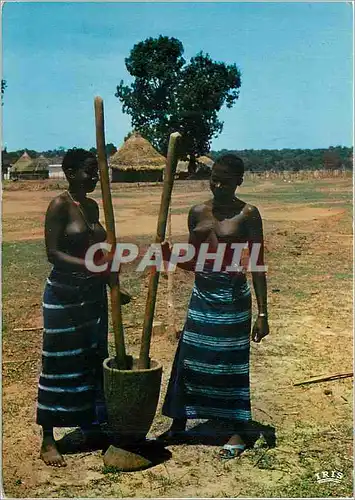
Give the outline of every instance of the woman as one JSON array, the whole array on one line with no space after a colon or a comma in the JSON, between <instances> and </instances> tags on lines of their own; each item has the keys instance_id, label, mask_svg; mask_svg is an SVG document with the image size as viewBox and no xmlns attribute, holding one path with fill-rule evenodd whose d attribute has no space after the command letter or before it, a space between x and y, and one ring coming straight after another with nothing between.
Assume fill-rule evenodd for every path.
<instances>
[{"instance_id":1,"label":"woman","mask_svg":"<svg viewBox=\"0 0 355 500\"><path fill-rule=\"evenodd\" d=\"M40 456L47 465L62 467L66 465L63 456L59 453L53 434L53 427L69 427L80 426L83 431L94 431L105 419L105 407L102 386L102 362L108 355L107 339L108 325L108 317L106 287L113 275L109 272L99 274L90 272L85 265L85 253L92 244L105 241L107 233L100 223L98 205L93 199L87 198L87 193L93 192L98 182L98 165L95 155L82 149L72 149L67 152L63 160L62 167L69 185L68 190L53 199L47 210L45 224L45 237L47 256L53 267L45 287L43 301L44 333L43 337L42 370L39 381L37 412L37 423L42 426L43 438ZM96 257L95 262L99 264L110 260L102 253ZM129 303L130 297L126 294L122 294L122 303Z\"/></svg>"},{"instance_id":2,"label":"woman","mask_svg":"<svg viewBox=\"0 0 355 500\"><path fill-rule=\"evenodd\" d=\"M188 216L189 241L198 251L202 243L208 243L210 251L216 251L218 243L225 243L227 248L221 272L213 272L208 262L202 272L195 272L195 282L190 301L187 317L175 358L162 413L174 419L171 428L162 438L170 440L181 439L185 430L187 419L216 419L231 422L233 430L232 436L220 452L222 458L232 458L242 453L246 446L243 437L251 424L249 377L249 363L251 316L251 293L244 271L231 272L228 268L232 262L233 251L231 243L248 243L250 252L254 243L258 243L260 248L257 264L263 266L263 239L262 222L258 209L235 197L235 190L243 183L244 167L242 160L230 153L218 158L213 167L210 182L213 199L192 208ZM252 278L258 306L258 315L252 331L252 341L258 342L269 333L267 310L267 290L265 273L252 269ZM184 269L193 270L195 263L179 264Z\"/></svg>"}]
</instances>

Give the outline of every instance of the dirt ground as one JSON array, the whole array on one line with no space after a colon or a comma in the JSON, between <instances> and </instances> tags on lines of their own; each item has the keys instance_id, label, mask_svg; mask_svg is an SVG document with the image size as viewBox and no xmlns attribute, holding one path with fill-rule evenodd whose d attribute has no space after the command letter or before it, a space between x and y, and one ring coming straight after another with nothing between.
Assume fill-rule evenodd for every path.
<instances>
[{"instance_id":1,"label":"dirt ground","mask_svg":"<svg viewBox=\"0 0 355 500\"><path fill-rule=\"evenodd\" d=\"M14 241L38 239L43 237L43 231L44 215L49 202L53 197L57 196L59 191L4 191L3 224L4 237L6 241ZM119 193L113 199L115 214L117 236L122 238L152 236L156 230L157 218L160 202L160 186L151 189L149 193L144 192L144 188L135 193L130 190L129 196L120 197ZM195 182L195 190L189 190L188 198L185 192L176 192L174 196L172 212L174 216L172 220L172 233L176 236L186 235L187 225L187 214L191 205L189 198L195 203L203 202L208 198L206 181ZM311 220L341 213L341 211L333 208L300 207L296 205L290 205L287 211L283 210L281 206L276 204L270 204L263 207L262 215L265 221L298 220L302 221ZM99 206L103 217L102 201L98 199ZM179 187L181 191L183 187L180 182ZM270 183L265 184L265 189ZM96 192L95 197L100 193Z\"/></svg>"},{"instance_id":2,"label":"dirt ground","mask_svg":"<svg viewBox=\"0 0 355 500\"><path fill-rule=\"evenodd\" d=\"M3 485L6 496L23 498L120 497L307 497L352 496L352 378L300 386L292 384L312 377L352 371L352 240L351 179L323 180L318 182L304 180L285 185L281 182L263 181L247 182L241 189L240 198L258 206L263 217L267 255L270 325L271 335L259 345L253 343L251 353L251 383L253 419L275 429L277 442L273 449L261 444L244 452L240 459L221 463L218 458L219 446L210 444L176 445L168 448L172 455L170 459L148 470L132 473L118 473L104 467L101 450L66 454L67 468L58 470L45 466L38 457L41 435L34 421L41 348L41 331L17 331L21 327L42 327L41 304L44 280L47 272L43 247L43 221L48 202L60 191L40 190L4 190L2 211L3 237ZM162 186L113 186L113 195L118 237L145 245L154 239ZM123 270L122 284L134 294L134 301L123 309L128 353L138 353L147 286L147 276L136 273L132 267ZM181 240L186 236L186 217L190 206L209 197L206 181L178 182L174 188L172 203L172 239ZM168 428L170 421L160 413L177 341L165 332L153 336L151 355L164 365L160 402L150 436L159 434ZM174 277L175 322L177 329L182 328L193 279L190 274L178 270ZM161 275L155 319L167 324L167 280ZM334 470L343 473L342 482L318 484L314 474ZM98 190L93 197L100 199Z\"/></svg>"}]
</instances>

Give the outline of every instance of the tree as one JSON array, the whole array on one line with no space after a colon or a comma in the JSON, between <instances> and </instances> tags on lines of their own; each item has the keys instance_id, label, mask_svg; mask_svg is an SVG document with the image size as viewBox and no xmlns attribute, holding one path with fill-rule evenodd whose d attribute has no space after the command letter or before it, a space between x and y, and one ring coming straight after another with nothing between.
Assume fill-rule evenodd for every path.
<instances>
[{"instance_id":1,"label":"tree","mask_svg":"<svg viewBox=\"0 0 355 500\"><path fill-rule=\"evenodd\" d=\"M1 105L3 105L3 101L5 90L7 86L7 84L6 80L2 79L1 80Z\"/></svg>"},{"instance_id":2,"label":"tree","mask_svg":"<svg viewBox=\"0 0 355 500\"><path fill-rule=\"evenodd\" d=\"M166 156L170 132L179 131L182 135L180 158L188 158L193 163L196 156L205 154L209 151L211 140L222 131L223 124L216 116L225 103L229 109L239 96L239 88L241 84L240 73L235 64L231 65L213 61L208 54L199 53L187 64L182 55L184 50L181 41L161 35L158 39L149 38L135 45L125 60L127 70L135 80L129 87L121 81L115 95L123 103L123 112L131 115L133 128L150 141L159 152Z\"/></svg>"},{"instance_id":3,"label":"tree","mask_svg":"<svg viewBox=\"0 0 355 500\"><path fill-rule=\"evenodd\" d=\"M106 145L106 153L108 157L109 157L116 153L117 151L117 149L113 143L109 143L107 144Z\"/></svg>"},{"instance_id":4,"label":"tree","mask_svg":"<svg viewBox=\"0 0 355 500\"><path fill-rule=\"evenodd\" d=\"M114 154L117 150L113 143L107 143L105 147L107 157L109 157ZM89 149L89 153L90 152L96 155L97 153L97 148L95 147L93 147Z\"/></svg>"},{"instance_id":5,"label":"tree","mask_svg":"<svg viewBox=\"0 0 355 500\"><path fill-rule=\"evenodd\" d=\"M324 168L327 169L331 170L340 169L342 164L339 153L338 152L335 148L331 146L324 154L323 159L324 157Z\"/></svg>"}]
</instances>

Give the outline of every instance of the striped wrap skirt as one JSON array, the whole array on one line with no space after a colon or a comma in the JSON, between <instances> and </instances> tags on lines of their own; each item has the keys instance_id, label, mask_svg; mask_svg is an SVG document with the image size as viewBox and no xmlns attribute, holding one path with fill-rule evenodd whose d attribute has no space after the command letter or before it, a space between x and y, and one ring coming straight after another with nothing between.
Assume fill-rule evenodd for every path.
<instances>
[{"instance_id":1,"label":"striped wrap skirt","mask_svg":"<svg viewBox=\"0 0 355 500\"><path fill-rule=\"evenodd\" d=\"M188 309L187 317L175 357L163 407L163 414L172 418L203 419L225 419L243 422L251 421L249 374L250 334L251 324L251 294L249 285L245 275L233 276L225 272L196 272L195 281Z\"/></svg>"},{"instance_id":2,"label":"striped wrap skirt","mask_svg":"<svg viewBox=\"0 0 355 500\"><path fill-rule=\"evenodd\" d=\"M103 361L108 355L107 337L108 333L107 287L95 276L90 277L81 273L67 273L53 269L46 283L43 298L43 316L44 322L42 360L42 368L38 386L37 423L45 428L58 427L83 427L106 421L106 411L103 392Z\"/></svg>"}]
</instances>

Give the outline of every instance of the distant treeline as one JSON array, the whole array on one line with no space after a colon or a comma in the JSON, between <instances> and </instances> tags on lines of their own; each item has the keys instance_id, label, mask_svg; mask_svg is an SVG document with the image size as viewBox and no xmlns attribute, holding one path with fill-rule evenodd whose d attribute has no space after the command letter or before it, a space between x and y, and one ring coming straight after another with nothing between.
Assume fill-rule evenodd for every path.
<instances>
[{"instance_id":1,"label":"distant treeline","mask_svg":"<svg viewBox=\"0 0 355 500\"><path fill-rule=\"evenodd\" d=\"M2 157L5 157L7 162L12 164L16 162L22 155L26 151L29 156L33 159L35 159L42 155L47 159L58 158L62 158L67 150L67 149L63 147L59 147L59 148L51 150L42 151L38 151L29 149L22 149L14 151L7 151L6 149L2 151ZM110 156L116 152L117 148L111 143L106 144L106 150L107 156ZM96 147L91 147L90 151L96 154Z\"/></svg>"},{"instance_id":2,"label":"distant treeline","mask_svg":"<svg viewBox=\"0 0 355 500\"><path fill-rule=\"evenodd\" d=\"M337 146L326 149L292 149L270 150L266 149L258 150L251 149L239 150L231 150L223 149L219 151L212 151L208 154L214 161L220 154L231 153L236 154L244 160L246 170L257 172L268 171L293 171L306 170L329 169L333 170L345 168L350 170L353 166L353 147ZM12 164L26 151L32 158L36 158L41 155L49 159L51 158L64 156L66 150L65 147L41 152L28 149L23 149L11 152L3 151L3 160L5 156L7 161ZM109 156L115 153L117 149L111 142L106 147L107 155ZM96 149L91 147L90 151L96 153Z\"/></svg>"},{"instance_id":3,"label":"distant treeline","mask_svg":"<svg viewBox=\"0 0 355 500\"><path fill-rule=\"evenodd\" d=\"M209 155L214 161L220 154L234 153L244 160L245 170L257 172L268 171L292 171L307 170L328 169L333 170L345 168L346 169L352 169L353 165L353 147L336 146L325 149L292 149L270 150L265 149L259 150L248 149L246 150L231 150L223 149L219 151L211 151Z\"/></svg>"}]
</instances>

